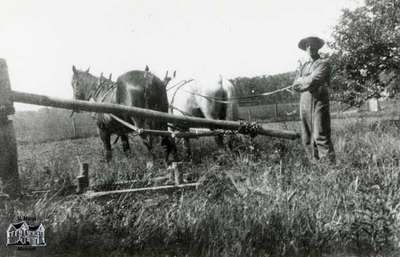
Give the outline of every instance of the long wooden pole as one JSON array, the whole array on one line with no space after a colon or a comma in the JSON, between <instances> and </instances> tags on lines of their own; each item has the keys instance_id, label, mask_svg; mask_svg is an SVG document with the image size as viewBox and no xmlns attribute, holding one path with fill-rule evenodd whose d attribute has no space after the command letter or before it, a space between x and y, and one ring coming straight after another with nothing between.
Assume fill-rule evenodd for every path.
<instances>
[{"instance_id":1,"label":"long wooden pole","mask_svg":"<svg viewBox=\"0 0 400 257\"><path fill-rule=\"evenodd\" d=\"M23 103L69 109L77 111L79 110L92 112L120 114L123 113L134 116L160 120L178 124L181 126L233 130L237 130L244 127L242 123L235 121L212 120L193 117L171 115L166 113L135 107L103 103L94 103L86 101L61 99L35 94L13 91L11 91L11 96L13 101ZM254 128L256 134L289 139L296 139L301 136L296 131L270 129L266 124L260 124Z\"/></svg>"}]
</instances>

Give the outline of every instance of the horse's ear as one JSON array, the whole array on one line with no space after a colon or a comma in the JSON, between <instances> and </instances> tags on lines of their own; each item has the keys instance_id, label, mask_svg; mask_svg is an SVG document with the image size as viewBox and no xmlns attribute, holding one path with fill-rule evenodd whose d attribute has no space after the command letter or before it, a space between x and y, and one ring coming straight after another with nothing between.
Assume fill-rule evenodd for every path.
<instances>
[{"instance_id":1,"label":"horse's ear","mask_svg":"<svg viewBox=\"0 0 400 257\"><path fill-rule=\"evenodd\" d=\"M173 78L177 77L176 76L176 69L173 73Z\"/></svg>"},{"instance_id":2,"label":"horse's ear","mask_svg":"<svg viewBox=\"0 0 400 257\"><path fill-rule=\"evenodd\" d=\"M100 77L102 80L103 76L103 72L101 72Z\"/></svg>"},{"instance_id":3,"label":"horse's ear","mask_svg":"<svg viewBox=\"0 0 400 257\"><path fill-rule=\"evenodd\" d=\"M89 73L90 67L88 67L88 70L87 68L86 73Z\"/></svg>"},{"instance_id":4,"label":"horse's ear","mask_svg":"<svg viewBox=\"0 0 400 257\"><path fill-rule=\"evenodd\" d=\"M144 77L147 78L148 76L149 71L149 67L146 65L144 73Z\"/></svg>"},{"instance_id":5,"label":"horse's ear","mask_svg":"<svg viewBox=\"0 0 400 257\"><path fill-rule=\"evenodd\" d=\"M77 70L75 66L73 64L72 69L73 73L76 74L77 72Z\"/></svg>"},{"instance_id":6,"label":"horse's ear","mask_svg":"<svg viewBox=\"0 0 400 257\"><path fill-rule=\"evenodd\" d=\"M223 78L221 74L219 74L219 83L218 81L219 85L221 85L222 87L223 83Z\"/></svg>"},{"instance_id":7,"label":"horse's ear","mask_svg":"<svg viewBox=\"0 0 400 257\"><path fill-rule=\"evenodd\" d=\"M112 73L110 73L109 75L109 79L111 82L112 77Z\"/></svg>"}]
</instances>

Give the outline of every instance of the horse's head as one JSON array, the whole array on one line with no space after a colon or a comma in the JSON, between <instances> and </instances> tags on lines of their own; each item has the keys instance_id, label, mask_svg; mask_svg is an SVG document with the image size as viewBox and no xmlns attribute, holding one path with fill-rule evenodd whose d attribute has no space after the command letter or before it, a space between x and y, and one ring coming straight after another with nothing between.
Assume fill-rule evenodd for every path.
<instances>
[{"instance_id":1,"label":"horse's head","mask_svg":"<svg viewBox=\"0 0 400 257\"><path fill-rule=\"evenodd\" d=\"M112 76L111 72L108 78L107 78L103 76L103 73L101 73L100 78L99 77L97 87L105 87L110 86L108 85L115 83L112 80Z\"/></svg>"},{"instance_id":2,"label":"horse's head","mask_svg":"<svg viewBox=\"0 0 400 257\"><path fill-rule=\"evenodd\" d=\"M85 70L87 71L83 71L76 69L74 65L72 68L73 72L73 75L71 83L73 89L73 93L74 99L81 100L89 100L91 92L97 87L99 83L99 79L89 73L89 69Z\"/></svg>"}]
</instances>

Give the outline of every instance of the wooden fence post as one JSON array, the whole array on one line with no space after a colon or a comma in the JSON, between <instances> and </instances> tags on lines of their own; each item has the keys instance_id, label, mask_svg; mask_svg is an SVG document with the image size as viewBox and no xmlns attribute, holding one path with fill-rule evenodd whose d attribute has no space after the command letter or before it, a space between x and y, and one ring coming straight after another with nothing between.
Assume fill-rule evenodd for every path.
<instances>
[{"instance_id":1,"label":"wooden fence post","mask_svg":"<svg viewBox=\"0 0 400 257\"><path fill-rule=\"evenodd\" d=\"M14 114L15 112L11 98L11 89L7 65L6 61L4 59L0 59L0 179L2 180L3 188L3 192L7 194L12 198L17 197L20 193L20 183L19 179L17 157L18 159L17 150L16 137L13 124L13 121L8 119L8 115Z\"/></svg>"}]
</instances>

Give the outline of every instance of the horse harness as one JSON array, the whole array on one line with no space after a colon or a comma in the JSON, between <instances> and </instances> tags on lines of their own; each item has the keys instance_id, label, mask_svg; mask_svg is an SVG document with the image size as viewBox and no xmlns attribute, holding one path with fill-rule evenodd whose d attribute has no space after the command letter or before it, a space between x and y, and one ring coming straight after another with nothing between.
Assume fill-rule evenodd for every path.
<instances>
[{"instance_id":1,"label":"horse harness","mask_svg":"<svg viewBox=\"0 0 400 257\"><path fill-rule=\"evenodd\" d=\"M190 79L188 80L184 80L167 89L168 90L170 90L176 87L177 87L173 95L170 106L170 109L176 109L181 112L183 112L176 108L172 105L174 101L175 96L179 90L181 90L187 93L192 95L197 96L204 98L209 101L226 104L231 104L238 100L241 100L255 98L263 96L268 96L281 92L287 91L293 94L292 90L293 86L294 85L287 86L282 88L267 92L255 95L246 96L242 97L231 97L230 100L222 100L222 98L213 97L211 96L207 96L197 93L185 90L182 87L193 81L194 81L194 79Z\"/></svg>"},{"instance_id":2,"label":"horse harness","mask_svg":"<svg viewBox=\"0 0 400 257\"><path fill-rule=\"evenodd\" d=\"M103 102L106 97L117 87L117 83L110 80L105 80L104 82L100 83L99 84L94 91L90 91L94 93L89 93L89 99L92 98L97 102ZM104 94L100 97L102 98L98 100L97 97L99 97L102 92ZM105 92L103 91L105 88ZM108 82L107 84L105 83ZM107 85L104 85L105 84Z\"/></svg>"}]
</instances>

